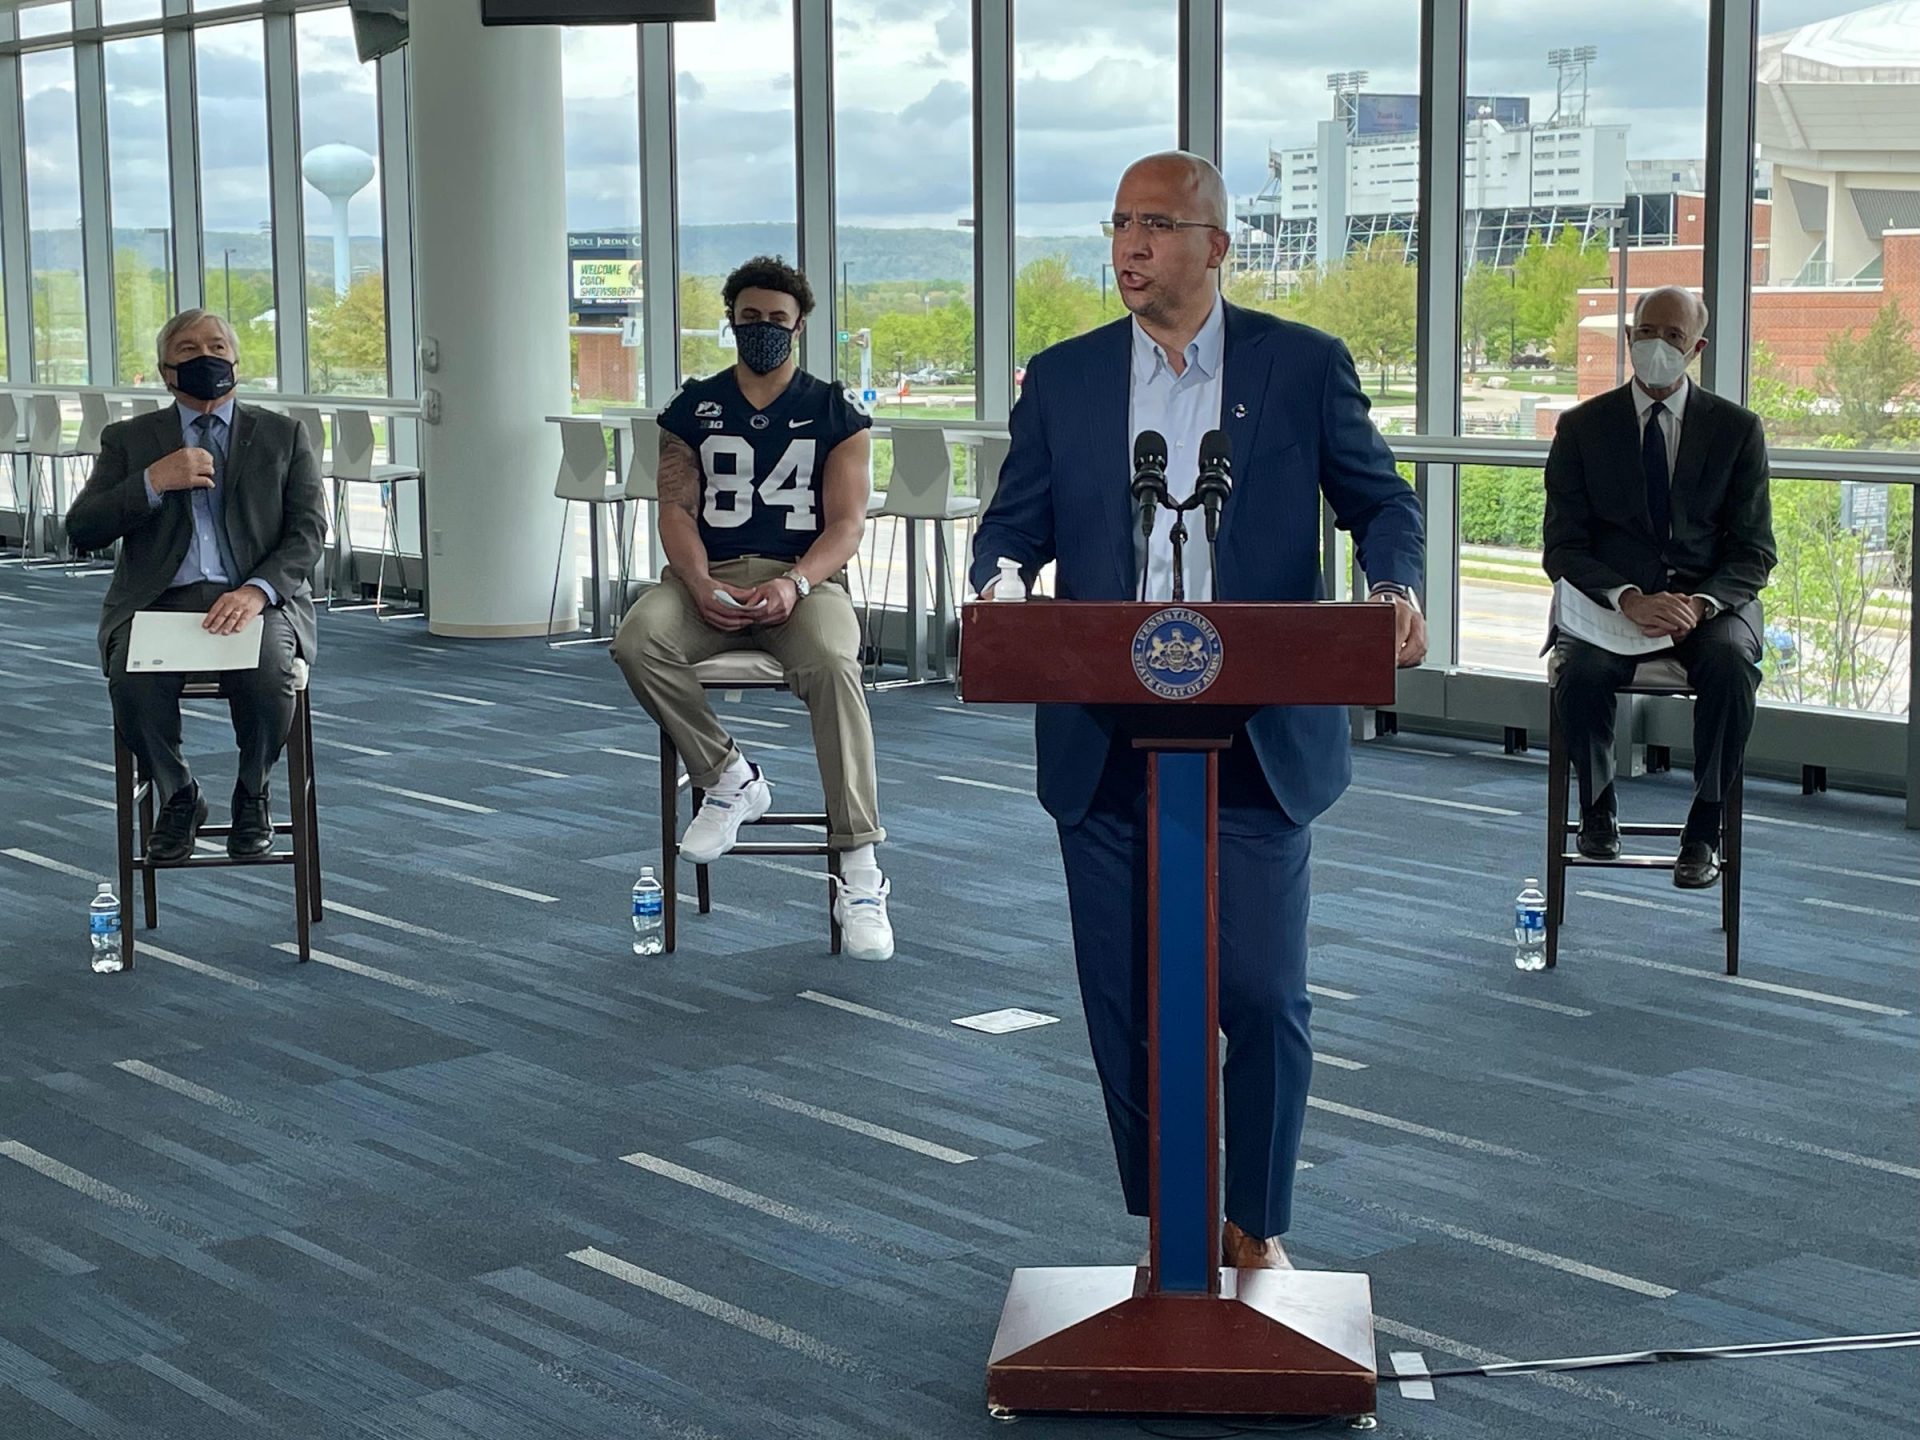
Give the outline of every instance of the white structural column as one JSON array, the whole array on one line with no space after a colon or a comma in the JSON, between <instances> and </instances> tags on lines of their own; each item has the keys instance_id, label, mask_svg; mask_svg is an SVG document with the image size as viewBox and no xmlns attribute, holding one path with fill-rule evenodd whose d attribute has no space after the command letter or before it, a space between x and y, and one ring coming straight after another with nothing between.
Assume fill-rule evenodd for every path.
<instances>
[{"instance_id":1,"label":"white structural column","mask_svg":"<svg viewBox=\"0 0 1920 1440\"><path fill-rule=\"evenodd\" d=\"M543 417L570 410L567 274L560 31L551 27L482 27L480 0L437 0L410 10L415 208L421 345L437 363L423 364L423 463L427 475L432 629L435 634L487 637L528 636L544 632L564 507L551 494L558 456L557 432Z\"/></svg>"}]
</instances>

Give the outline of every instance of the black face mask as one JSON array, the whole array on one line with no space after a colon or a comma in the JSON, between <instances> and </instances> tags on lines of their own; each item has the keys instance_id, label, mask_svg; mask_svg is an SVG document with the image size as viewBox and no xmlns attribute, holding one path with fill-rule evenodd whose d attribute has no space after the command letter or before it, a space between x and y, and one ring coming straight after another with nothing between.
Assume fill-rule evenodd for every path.
<instances>
[{"instance_id":1,"label":"black face mask","mask_svg":"<svg viewBox=\"0 0 1920 1440\"><path fill-rule=\"evenodd\" d=\"M764 375L780 368L791 355L794 336L793 331L774 322L750 322L733 326L739 357L755 374Z\"/></svg>"},{"instance_id":2,"label":"black face mask","mask_svg":"<svg viewBox=\"0 0 1920 1440\"><path fill-rule=\"evenodd\" d=\"M212 401L222 398L235 388L236 380L234 362L221 356L206 354L189 359L176 367L172 388L199 400Z\"/></svg>"}]
</instances>

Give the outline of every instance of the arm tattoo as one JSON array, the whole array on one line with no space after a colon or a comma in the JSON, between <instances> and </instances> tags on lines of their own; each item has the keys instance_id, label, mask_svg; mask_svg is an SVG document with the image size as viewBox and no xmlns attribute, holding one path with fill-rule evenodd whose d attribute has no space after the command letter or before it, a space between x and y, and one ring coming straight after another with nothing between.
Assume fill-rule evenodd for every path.
<instances>
[{"instance_id":1,"label":"arm tattoo","mask_svg":"<svg viewBox=\"0 0 1920 1440\"><path fill-rule=\"evenodd\" d=\"M696 454L687 443L674 436L662 434L657 481L661 504L680 508L689 515L697 517L700 505L701 477Z\"/></svg>"}]
</instances>

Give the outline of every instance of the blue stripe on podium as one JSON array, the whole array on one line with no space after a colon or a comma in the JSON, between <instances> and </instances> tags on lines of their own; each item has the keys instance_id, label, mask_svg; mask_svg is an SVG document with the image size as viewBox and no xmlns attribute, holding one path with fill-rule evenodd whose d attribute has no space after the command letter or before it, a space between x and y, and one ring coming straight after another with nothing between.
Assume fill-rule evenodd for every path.
<instances>
[{"instance_id":1,"label":"blue stripe on podium","mask_svg":"<svg viewBox=\"0 0 1920 1440\"><path fill-rule=\"evenodd\" d=\"M1216 1259L1208 1253L1211 1166L1207 1123L1209 1087L1217 1083L1207 1031L1207 754L1203 752L1158 752L1158 897L1158 1091L1155 1112L1159 1130L1159 1287L1168 1292L1206 1293Z\"/></svg>"}]
</instances>

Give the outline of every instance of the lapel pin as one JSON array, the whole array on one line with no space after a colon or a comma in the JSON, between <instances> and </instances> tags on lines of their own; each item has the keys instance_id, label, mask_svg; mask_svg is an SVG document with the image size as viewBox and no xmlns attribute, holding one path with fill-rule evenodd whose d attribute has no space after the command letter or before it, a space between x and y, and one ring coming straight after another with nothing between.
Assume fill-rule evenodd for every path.
<instances>
[{"instance_id":1,"label":"lapel pin","mask_svg":"<svg viewBox=\"0 0 1920 1440\"><path fill-rule=\"evenodd\" d=\"M1236 418L1244 419L1247 415L1247 406L1243 403L1239 403L1234 406L1233 413Z\"/></svg>"}]
</instances>

